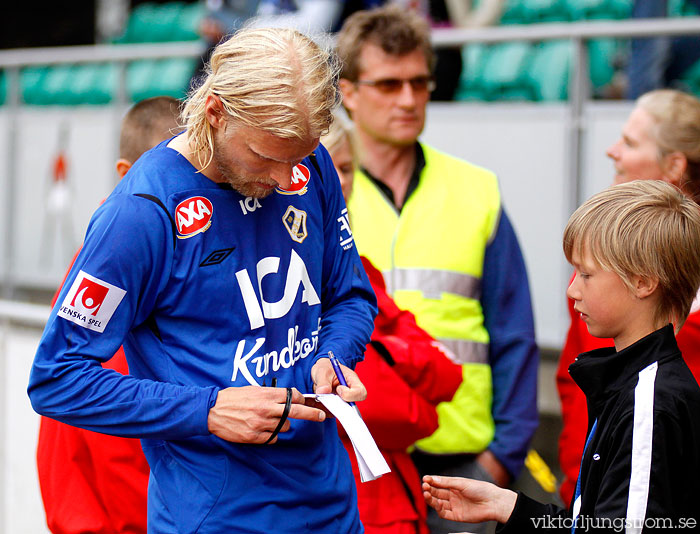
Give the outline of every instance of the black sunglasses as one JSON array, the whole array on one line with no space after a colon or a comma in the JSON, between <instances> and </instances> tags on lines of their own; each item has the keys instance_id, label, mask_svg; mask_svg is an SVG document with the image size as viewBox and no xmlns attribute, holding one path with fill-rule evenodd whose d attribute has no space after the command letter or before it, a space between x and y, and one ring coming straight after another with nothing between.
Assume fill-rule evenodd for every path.
<instances>
[{"instance_id":1,"label":"black sunglasses","mask_svg":"<svg viewBox=\"0 0 700 534\"><path fill-rule=\"evenodd\" d=\"M432 92L436 86L435 80L430 76L419 76L409 79L390 78L375 80L356 80L355 85L366 85L374 87L381 92L387 94L393 94L401 91L405 83L409 83L414 92Z\"/></svg>"}]
</instances>

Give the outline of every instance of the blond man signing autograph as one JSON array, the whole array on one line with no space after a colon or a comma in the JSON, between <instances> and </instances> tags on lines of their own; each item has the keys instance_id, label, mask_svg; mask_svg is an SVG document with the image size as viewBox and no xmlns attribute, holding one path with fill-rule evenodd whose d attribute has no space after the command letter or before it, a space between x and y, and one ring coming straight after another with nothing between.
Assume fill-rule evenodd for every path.
<instances>
[{"instance_id":1,"label":"blond man signing autograph","mask_svg":"<svg viewBox=\"0 0 700 534\"><path fill-rule=\"evenodd\" d=\"M330 125L337 100L333 59L302 34L289 30L251 29L239 32L215 49L205 83L186 101L182 115L188 130L140 158L91 220L84 245L52 313L36 355L27 391L37 412L82 428L140 439L149 464L148 529L152 533L293 532L298 533L361 532L350 462L337 434L336 422L303 393L337 393L347 401L362 401L367 392L351 367L361 358L373 327L376 302L349 233L341 190L330 157L317 141ZM132 376L119 375L99 365L123 343ZM348 386L340 386L327 356L330 350L340 359Z\"/></svg>"}]
</instances>

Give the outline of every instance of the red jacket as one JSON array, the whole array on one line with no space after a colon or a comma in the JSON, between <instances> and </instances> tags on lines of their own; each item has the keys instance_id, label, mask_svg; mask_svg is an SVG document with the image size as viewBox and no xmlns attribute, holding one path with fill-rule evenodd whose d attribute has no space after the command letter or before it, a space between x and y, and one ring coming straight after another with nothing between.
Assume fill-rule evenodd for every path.
<instances>
[{"instance_id":1,"label":"red jacket","mask_svg":"<svg viewBox=\"0 0 700 534\"><path fill-rule=\"evenodd\" d=\"M438 403L451 399L462 380L462 368L447 358L441 345L416 324L414 316L409 312L400 310L387 294L381 273L363 257L363 263L377 297L379 312L375 321L375 329L366 351L364 360L357 365L356 371L369 392L367 399L358 404L362 416L392 471L374 481L361 483L355 456L350 442L341 428L341 434L352 464L357 486L360 517L368 534L427 533L426 519L426 506L422 495L420 477L407 451L415 441L432 433L438 427L438 418L435 408Z\"/></svg>"},{"instance_id":2,"label":"red jacket","mask_svg":"<svg viewBox=\"0 0 700 534\"><path fill-rule=\"evenodd\" d=\"M41 417L37 454L38 474L49 529L54 534L146 534L146 508L149 467L143 454L139 440L105 435L66 425L52 419ZM125 374L129 373L124 352L120 349L104 366Z\"/></svg>"},{"instance_id":3,"label":"red jacket","mask_svg":"<svg viewBox=\"0 0 700 534\"><path fill-rule=\"evenodd\" d=\"M588 332L587 327L573 307L573 300L568 299L568 307L571 323L560 358L556 376L557 386L561 402L562 420L563 426L559 441L559 462L564 475L564 479L560 488L560 494L565 504L569 504L573 496L580 466L581 458L585 442L588 420L585 396L569 375L568 368L580 353L600 348L612 346L612 340L592 337ZM679 347L687 364L696 380L700 382L700 309L690 314L676 338Z\"/></svg>"}]
</instances>

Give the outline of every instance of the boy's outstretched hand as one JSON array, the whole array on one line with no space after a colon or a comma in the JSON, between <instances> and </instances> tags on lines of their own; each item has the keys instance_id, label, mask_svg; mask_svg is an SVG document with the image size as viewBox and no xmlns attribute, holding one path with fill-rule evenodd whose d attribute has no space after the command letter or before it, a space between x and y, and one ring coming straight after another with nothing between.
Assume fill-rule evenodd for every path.
<instances>
[{"instance_id":1,"label":"boy's outstretched hand","mask_svg":"<svg viewBox=\"0 0 700 534\"><path fill-rule=\"evenodd\" d=\"M425 500L443 519L471 523L477 523L494 520L503 523L507 522L514 508L517 497L516 493L512 491L487 482L458 477L432 476L427 475L423 477L422 489Z\"/></svg>"}]
</instances>

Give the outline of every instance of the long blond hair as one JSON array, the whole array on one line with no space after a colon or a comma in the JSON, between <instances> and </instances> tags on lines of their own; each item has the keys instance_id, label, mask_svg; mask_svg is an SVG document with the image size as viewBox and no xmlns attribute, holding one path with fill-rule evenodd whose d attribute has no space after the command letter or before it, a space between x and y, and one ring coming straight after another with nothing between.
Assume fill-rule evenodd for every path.
<instances>
[{"instance_id":1,"label":"long blond hair","mask_svg":"<svg viewBox=\"0 0 700 534\"><path fill-rule=\"evenodd\" d=\"M313 139L320 137L329 127L333 119L332 111L340 101L337 86L339 64L331 52L323 49L308 37L294 30L278 28L246 28L237 32L216 47L206 68L206 77L201 86L190 92L183 109L182 120L186 125L188 138L201 166L207 168L213 156L213 130L206 117L206 102L209 95L219 96L226 112L238 123L260 129L282 138Z\"/></svg>"}]
</instances>

